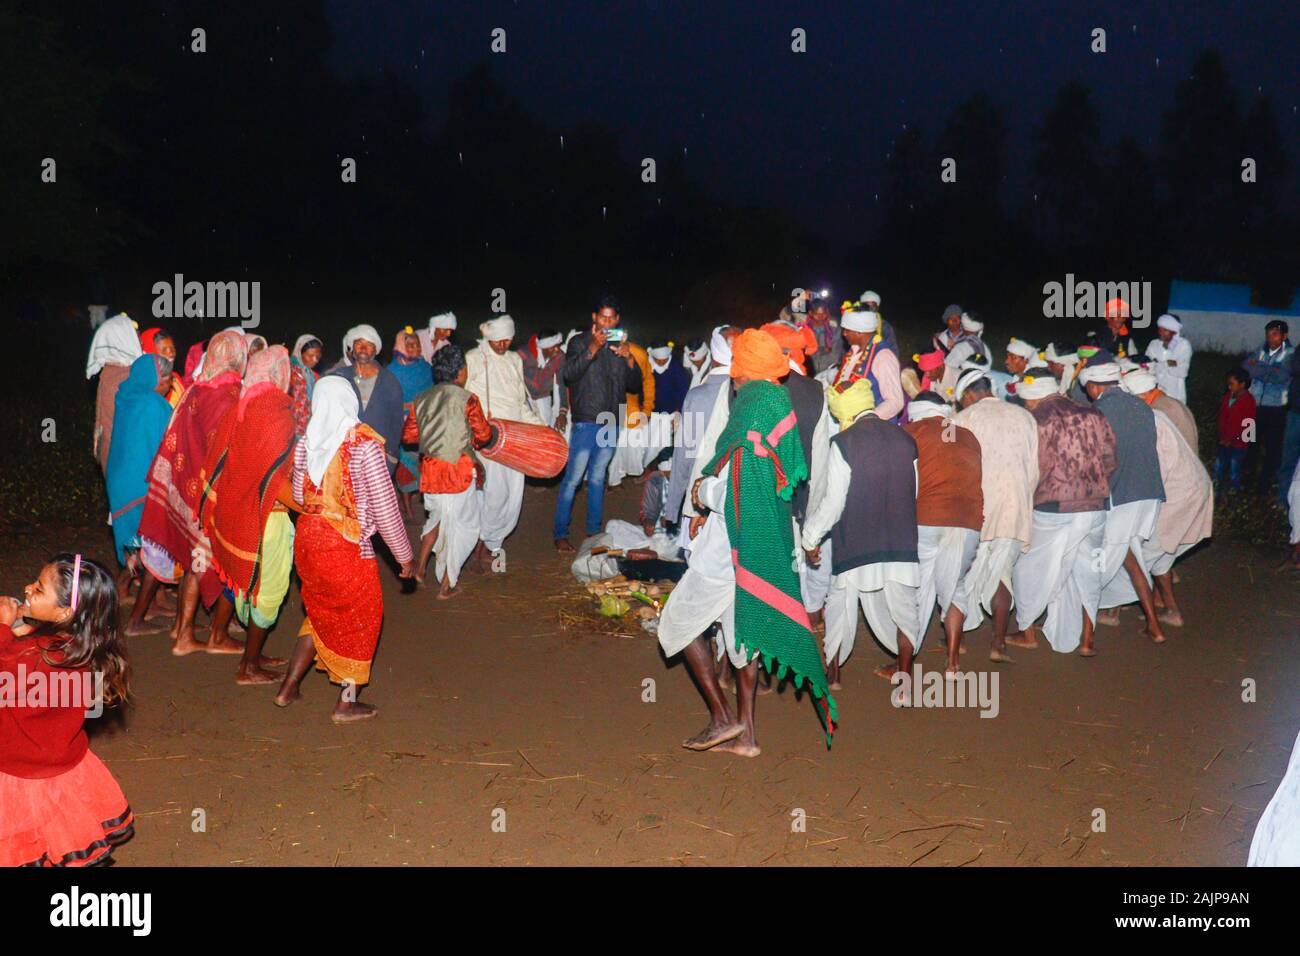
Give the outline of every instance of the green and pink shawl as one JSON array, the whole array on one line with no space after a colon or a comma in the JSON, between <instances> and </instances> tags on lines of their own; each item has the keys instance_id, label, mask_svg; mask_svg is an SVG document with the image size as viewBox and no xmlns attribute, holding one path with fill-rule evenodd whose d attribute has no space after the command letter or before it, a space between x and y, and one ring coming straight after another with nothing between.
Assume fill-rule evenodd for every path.
<instances>
[{"instance_id":1,"label":"green and pink shawl","mask_svg":"<svg viewBox=\"0 0 1300 956\"><path fill-rule=\"evenodd\" d=\"M765 668L779 680L790 674L797 689L805 680L821 707L829 748L839 715L800 593L790 502L797 482L808 479L808 467L802 451L795 416L786 390L768 381L750 381L738 391L728 422L717 441L717 452L704 471L715 476L730 464L725 514L736 580L735 618L736 641L760 654Z\"/></svg>"}]
</instances>

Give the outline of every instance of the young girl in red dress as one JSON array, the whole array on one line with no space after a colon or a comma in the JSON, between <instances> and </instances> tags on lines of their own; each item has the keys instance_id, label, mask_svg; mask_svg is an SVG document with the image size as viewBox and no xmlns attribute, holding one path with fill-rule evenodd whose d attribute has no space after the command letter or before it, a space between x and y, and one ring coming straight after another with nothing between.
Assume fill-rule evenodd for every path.
<instances>
[{"instance_id":1,"label":"young girl in red dress","mask_svg":"<svg viewBox=\"0 0 1300 956\"><path fill-rule=\"evenodd\" d=\"M119 786L104 764L89 750L84 724L88 711L126 700L128 692L128 663L119 630L118 598L113 576L99 563L64 552L43 567L36 581L26 587L24 603L9 597L0 598L0 866L82 866L106 862L114 846L133 835L133 814Z\"/></svg>"}]
</instances>

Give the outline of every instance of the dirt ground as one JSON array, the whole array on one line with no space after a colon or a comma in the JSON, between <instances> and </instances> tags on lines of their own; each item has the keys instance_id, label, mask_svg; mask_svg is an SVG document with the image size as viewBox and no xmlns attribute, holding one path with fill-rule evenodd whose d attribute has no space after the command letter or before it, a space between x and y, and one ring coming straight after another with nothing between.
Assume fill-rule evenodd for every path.
<instances>
[{"instance_id":1,"label":"dirt ground","mask_svg":"<svg viewBox=\"0 0 1300 956\"><path fill-rule=\"evenodd\" d=\"M758 700L759 758L683 751L679 743L705 723L705 708L682 665L666 666L654 638L629 624L626 637L562 626L559 612L576 585L549 543L554 489L529 487L505 575L466 575L460 599L438 603L428 591L404 596L393 573L383 569L386 621L371 684L362 698L380 707L378 719L340 728L328 720L335 692L319 673L307 678L303 700L285 711L272 706L273 687L241 688L234 683L235 658L203 655L174 659L165 634L132 640L135 702L123 716L98 728L91 745L117 776L137 815L136 837L115 853L118 865L756 864L1005 865L1242 865L1259 815L1279 782L1300 723L1297 580L1270 571L1277 556L1226 541L1213 542L1179 564L1186 626L1160 648L1141 638L1135 612L1126 610L1121 627L1102 629L1095 660L1022 649L1000 672L1000 713L983 720L976 709L894 709L886 683L870 673L887 655L862 636L838 694L842 725L829 752L808 696L783 691ZM16 594L49 552L76 545L101 558L111 557L105 528L8 536L0 593ZM286 655L302 617L295 587L267 651ZM633 517L639 491L627 484L607 495L607 517ZM987 671L988 625L971 635L964 665ZM932 623L922 666L941 667ZM1242 702L1246 678L1255 681L1257 703ZM654 680L654 702L643 701L645 679ZM1098 810L1104 811L1105 832L1093 832Z\"/></svg>"}]
</instances>

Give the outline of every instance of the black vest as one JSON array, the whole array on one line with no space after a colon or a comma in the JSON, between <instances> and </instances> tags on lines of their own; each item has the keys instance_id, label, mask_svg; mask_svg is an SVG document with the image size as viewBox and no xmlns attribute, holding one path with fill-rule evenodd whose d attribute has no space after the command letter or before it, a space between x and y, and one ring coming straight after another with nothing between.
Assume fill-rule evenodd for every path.
<instances>
[{"instance_id":1,"label":"black vest","mask_svg":"<svg viewBox=\"0 0 1300 956\"><path fill-rule=\"evenodd\" d=\"M918 449L913 438L903 428L867 414L831 439L852 471L844 512L830 533L833 546L832 572L838 574L865 565L890 562L917 562L916 463Z\"/></svg>"},{"instance_id":2,"label":"black vest","mask_svg":"<svg viewBox=\"0 0 1300 956\"><path fill-rule=\"evenodd\" d=\"M822 384L791 370L783 386L788 394L796 417L797 429L806 464L811 476L813 439L815 431L825 405L825 396ZM810 491L810 481L806 478L796 486L792 503L794 517L802 524L805 517Z\"/></svg>"}]
</instances>

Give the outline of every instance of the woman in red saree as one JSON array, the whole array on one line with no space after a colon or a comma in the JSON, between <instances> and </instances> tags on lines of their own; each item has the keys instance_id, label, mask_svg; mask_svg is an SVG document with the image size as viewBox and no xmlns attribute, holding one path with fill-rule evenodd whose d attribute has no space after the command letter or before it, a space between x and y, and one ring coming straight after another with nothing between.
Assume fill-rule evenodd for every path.
<instances>
[{"instance_id":1,"label":"woman in red saree","mask_svg":"<svg viewBox=\"0 0 1300 956\"><path fill-rule=\"evenodd\" d=\"M248 353L247 341L240 331L225 330L213 336L206 351L202 370L174 413L150 471L149 488L140 525L144 566L163 584L181 582L177 619L172 631L174 655L182 656L201 649L211 653L242 654L243 646L226 631L234 612L233 603L222 596L223 585L213 566L210 543L199 522L197 507L202 487L201 470L223 417L238 401ZM200 600L212 613L211 636L205 646L194 639L195 618Z\"/></svg>"},{"instance_id":2,"label":"woman in red saree","mask_svg":"<svg viewBox=\"0 0 1300 956\"><path fill-rule=\"evenodd\" d=\"M331 718L338 724L374 717L375 707L357 702L358 689L368 683L382 623L383 601L371 537L378 532L401 567L400 577L414 578L415 567L411 545L402 521L395 488L388 473L382 438L359 420L359 401L349 380L327 376L315 384L311 417L305 437L295 447L293 474L294 499L303 507L295 534L294 553L306 615L287 673L274 702L283 708L300 697L300 684L313 663L343 688Z\"/></svg>"}]
</instances>

